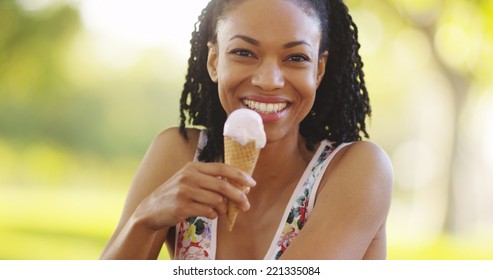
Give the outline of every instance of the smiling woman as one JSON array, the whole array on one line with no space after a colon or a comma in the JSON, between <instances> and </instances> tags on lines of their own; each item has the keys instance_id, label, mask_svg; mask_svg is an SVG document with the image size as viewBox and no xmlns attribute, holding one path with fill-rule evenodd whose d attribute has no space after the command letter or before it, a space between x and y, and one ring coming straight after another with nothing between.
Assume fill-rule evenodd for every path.
<instances>
[{"instance_id":1,"label":"smiling woman","mask_svg":"<svg viewBox=\"0 0 493 280\"><path fill-rule=\"evenodd\" d=\"M107 259L155 259L165 245L174 259L382 259L386 257L386 219L389 208L393 174L390 162L384 151L373 143L360 140L367 135L365 120L370 113L368 93L365 86L356 27L343 0L210 0L201 14L192 34L188 71L180 102L181 128L170 128L161 133L151 145L136 175L119 223L101 257ZM263 122L267 143L260 153L252 176L233 166L223 163L224 148L223 131L226 117L239 109L255 111ZM227 229L228 204L234 203L242 210L232 231Z\"/></svg>"}]
</instances>

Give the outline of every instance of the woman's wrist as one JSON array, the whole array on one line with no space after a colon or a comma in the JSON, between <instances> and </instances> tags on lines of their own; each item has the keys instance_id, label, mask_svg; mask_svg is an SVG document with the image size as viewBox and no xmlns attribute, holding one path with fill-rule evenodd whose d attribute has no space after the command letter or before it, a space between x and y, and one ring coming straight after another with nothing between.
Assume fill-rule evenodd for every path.
<instances>
[{"instance_id":1,"label":"woman's wrist","mask_svg":"<svg viewBox=\"0 0 493 280\"><path fill-rule=\"evenodd\" d=\"M151 234L159 231L168 229L171 226L163 225L159 224L155 217L155 212L154 216L151 208L143 204L140 204L129 219L128 223L130 223L132 227L134 227L139 230L143 231L147 231Z\"/></svg>"}]
</instances>

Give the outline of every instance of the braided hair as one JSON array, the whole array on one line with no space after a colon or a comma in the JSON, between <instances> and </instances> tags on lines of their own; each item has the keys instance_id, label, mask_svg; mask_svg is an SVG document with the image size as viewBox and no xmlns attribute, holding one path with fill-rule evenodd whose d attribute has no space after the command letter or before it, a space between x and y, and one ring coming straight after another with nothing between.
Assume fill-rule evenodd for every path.
<instances>
[{"instance_id":1,"label":"braided hair","mask_svg":"<svg viewBox=\"0 0 493 280\"><path fill-rule=\"evenodd\" d=\"M325 74L317 90L314 104L311 110L300 124L300 134L304 137L308 150L313 150L316 143L326 139L337 145L345 142L362 140L362 135L368 139L365 122L366 117L371 115L368 93L364 82L363 63L359 54L358 30L350 15L347 7L342 0L289 0L298 4L309 15L314 15L319 19L321 34L320 54L328 50L329 58L326 64ZM215 161L223 156L223 128L227 115L220 103L217 84L211 80L207 68L208 47L207 42L216 42L217 22L233 7L244 0L211 0L198 18L191 40L191 54L188 61L188 69L184 86L180 100L180 133L188 140L185 128L187 124L207 128L207 143L200 152L198 159L202 161Z\"/></svg>"}]
</instances>

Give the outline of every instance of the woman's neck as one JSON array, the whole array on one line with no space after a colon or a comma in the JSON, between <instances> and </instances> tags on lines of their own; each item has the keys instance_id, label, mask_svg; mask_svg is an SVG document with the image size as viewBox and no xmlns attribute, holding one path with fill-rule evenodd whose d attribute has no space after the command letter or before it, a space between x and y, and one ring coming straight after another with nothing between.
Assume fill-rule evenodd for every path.
<instances>
[{"instance_id":1,"label":"woman's neck","mask_svg":"<svg viewBox=\"0 0 493 280\"><path fill-rule=\"evenodd\" d=\"M272 143L268 143L262 150L259 157L253 176L259 185L269 185L269 188L277 186L282 186L295 179L299 179L299 178L312 158L314 151L309 151L306 147L305 141L301 135L298 133L287 139L281 139L278 141Z\"/></svg>"}]
</instances>

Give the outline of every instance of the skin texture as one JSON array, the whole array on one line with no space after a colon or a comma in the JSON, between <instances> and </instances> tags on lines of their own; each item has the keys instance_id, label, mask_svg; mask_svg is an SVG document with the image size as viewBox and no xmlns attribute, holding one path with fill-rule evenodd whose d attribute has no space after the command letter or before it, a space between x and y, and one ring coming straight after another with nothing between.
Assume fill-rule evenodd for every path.
<instances>
[{"instance_id":1,"label":"skin texture","mask_svg":"<svg viewBox=\"0 0 493 280\"><path fill-rule=\"evenodd\" d=\"M315 99L315 92L323 76L328 53L319 54L320 34L319 23L290 1L280 0L248 0L234 7L219 24L217 42L209 44L208 70L212 80L217 83L221 104L228 114L236 109L246 107L245 99L269 103L287 103L286 110L274 115L262 114L268 143L261 153L252 177L234 168L221 163L208 163L192 162L196 150L199 131L188 129L190 140L186 141L175 128L168 129L158 135L148 150L132 184L119 224L101 256L105 259L156 259L165 242L172 256L174 251L174 225L190 216L218 217L216 259L260 259L265 256L289 199L314 152L307 150L303 137L299 133L299 123L309 112ZM390 161L383 150L371 142L360 141L342 149L334 158L323 177L317 195L315 207L305 226L283 255L281 259L384 259L386 255L385 223L391 200L393 173ZM244 212L240 213L232 233L226 231L226 198L236 202ZM247 197L220 176L252 187Z\"/></svg>"}]
</instances>

